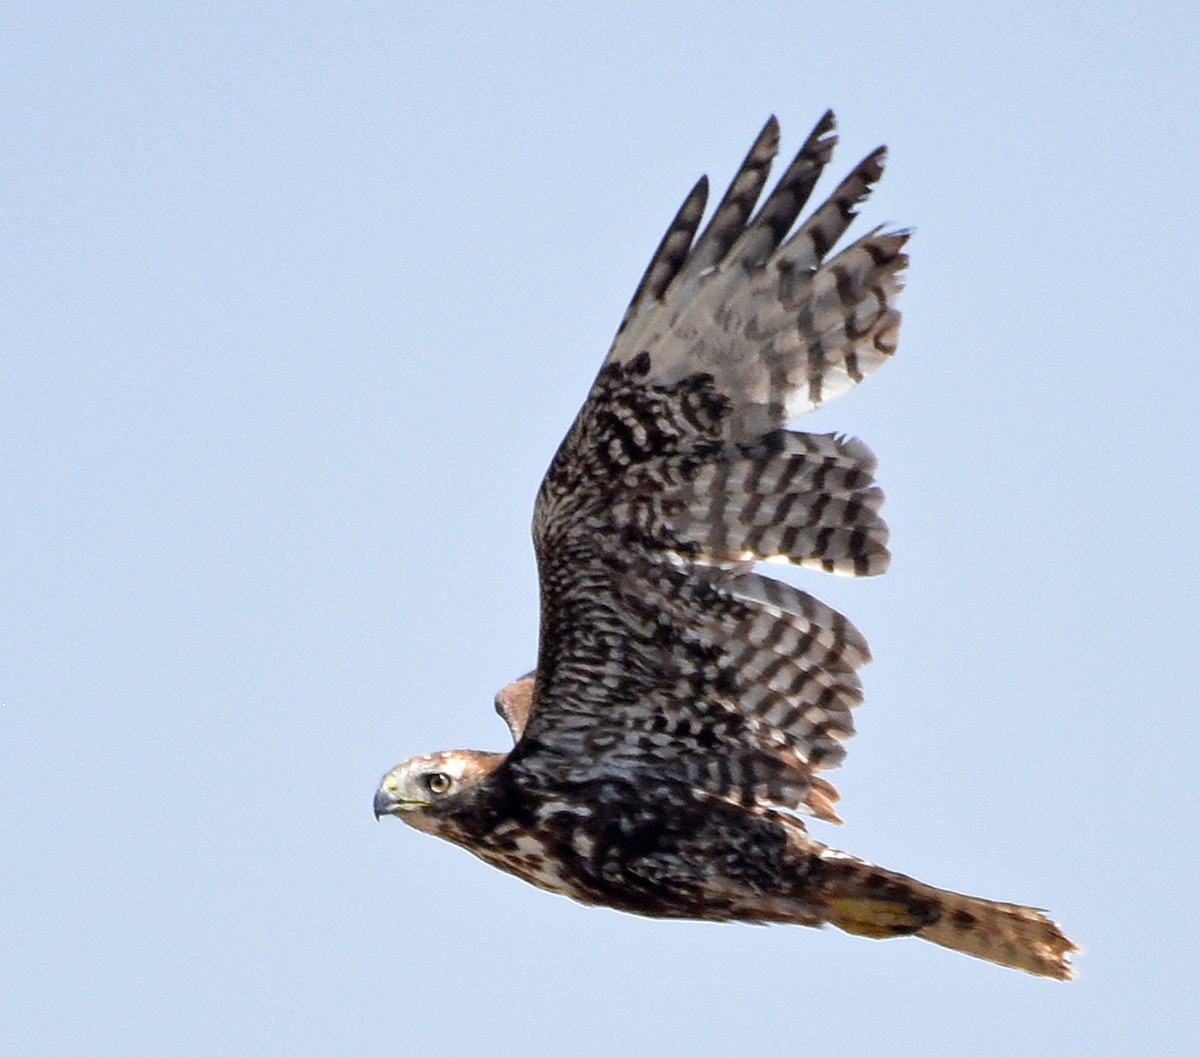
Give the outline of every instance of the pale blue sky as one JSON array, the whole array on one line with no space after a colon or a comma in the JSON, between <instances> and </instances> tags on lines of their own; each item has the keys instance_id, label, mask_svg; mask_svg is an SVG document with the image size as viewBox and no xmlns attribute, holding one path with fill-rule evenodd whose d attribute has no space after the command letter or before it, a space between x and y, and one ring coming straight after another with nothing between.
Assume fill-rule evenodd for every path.
<instances>
[{"instance_id":1,"label":"pale blue sky","mask_svg":"<svg viewBox=\"0 0 1200 1058\"><path fill-rule=\"evenodd\" d=\"M1197 394L1200 390L1196 281L1200 10L1195 4L666 4L116 3L9 6L4 15L0 356L0 839L0 1053L25 1056L230 1055L614 1056L1183 1054L1194 1046L1197 943ZM827 105L840 115L839 173L881 141L891 145L890 171L862 220L916 226L898 359L806 425L860 435L877 451L896 557L889 576L866 583L797 578L853 618L875 647L858 734L838 780L847 826L817 833L852 852L949 888L1047 906L1085 948L1079 981L1064 986L984 965L915 941L872 943L829 931L656 922L583 907L537 891L415 831L370 815L377 777L399 759L433 748L505 745L491 694L534 662L538 598L527 524L537 481L588 386L646 259L683 194L702 171L722 186L771 111L792 151Z\"/></svg>"}]
</instances>

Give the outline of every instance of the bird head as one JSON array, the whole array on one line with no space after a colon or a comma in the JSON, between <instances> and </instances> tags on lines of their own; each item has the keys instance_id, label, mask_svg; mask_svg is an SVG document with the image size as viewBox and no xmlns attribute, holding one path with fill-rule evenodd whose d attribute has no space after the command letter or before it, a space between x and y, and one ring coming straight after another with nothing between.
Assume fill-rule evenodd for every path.
<instances>
[{"instance_id":1,"label":"bird head","mask_svg":"<svg viewBox=\"0 0 1200 1058\"><path fill-rule=\"evenodd\" d=\"M420 829L426 829L431 819L456 802L461 796L494 771L504 759L503 754L456 750L417 756L399 764L384 776L374 796L374 813L377 819L384 815L393 815Z\"/></svg>"}]
</instances>

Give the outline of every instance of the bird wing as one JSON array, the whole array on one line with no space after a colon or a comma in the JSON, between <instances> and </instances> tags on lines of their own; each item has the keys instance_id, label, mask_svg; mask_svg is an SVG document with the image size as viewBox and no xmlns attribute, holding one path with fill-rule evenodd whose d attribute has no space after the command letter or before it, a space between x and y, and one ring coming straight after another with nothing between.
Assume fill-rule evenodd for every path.
<instances>
[{"instance_id":1,"label":"bird wing","mask_svg":"<svg viewBox=\"0 0 1200 1058\"><path fill-rule=\"evenodd\" d=\"M689 194L651 260L596 381L541 484L534 516L542 605L537 679L519 735L513 766L577 781L621 773L686 782L715 796L801 808L831 819L836 791L815 772L839 764L862 688L855 670L870 658L866 642L846 618L803 591L753 572L752 563L769 558L855 576L883 572L889 558L871 452L859 441L783 430L785 422L852 387L893 353L900 319L895 307L907 233L876 230L829 257L882 168L883 148L871 153L805 221L791 231L833 149L834 119L826 113L757 212L753 213L778 146L778 124L770 118L703 232L696 238L708 188L704 179Z\"/></svg>"},{"instance_id":2,"label":"bird wing","mask_svg":"<svg viewBox=\"0 0 1200 1058\"><path fill-rule=\"evenodd\" d=\"M515 742L520 740L527 722L532 702L536 672L531 672L509 683L496 694L494 704L496 711L507 724Z\"/></svg>"}]
</instances>

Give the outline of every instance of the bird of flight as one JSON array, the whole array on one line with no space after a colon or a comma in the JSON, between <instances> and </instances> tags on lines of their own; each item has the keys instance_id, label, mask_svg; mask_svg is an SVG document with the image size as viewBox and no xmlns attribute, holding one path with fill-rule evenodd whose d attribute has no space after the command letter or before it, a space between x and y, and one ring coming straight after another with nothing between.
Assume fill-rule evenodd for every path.
<instances>
[{"instance_id":1,"label":"bird of flight","mask_svg":"<svg viewBox=\"0 0 1200 1058\"><path fill-rule=\"evenodd\" d=\"M835 822L836 790L820 773L840 763L862 687L856 670L870 658L866 640L846 618L807 593L754 571L755 563L769 559L854 577L883 573L889 558L872 453L862 442L840 436L788 431L786 423L858 384L895 353L907 232L876 229L832 253L883 169L884 148L869 154L805 220L795 224L835 146L834 118L827 112L757 210L780 136L770 118L701 234L708 180L692 189L652 257L596 380L541 484L532 521L542 596L537 670L502 689L495 702L516 743L509 754L452 750L415 757L387 772L374 798L375 815L394 815L548 891L646 916L835 926L874 939L910 934L995 963L1054 978L1070 978L1073 943L1038 909L947 892L830 848L812 837L796 812Z\"/></svg>"}]
</instances>

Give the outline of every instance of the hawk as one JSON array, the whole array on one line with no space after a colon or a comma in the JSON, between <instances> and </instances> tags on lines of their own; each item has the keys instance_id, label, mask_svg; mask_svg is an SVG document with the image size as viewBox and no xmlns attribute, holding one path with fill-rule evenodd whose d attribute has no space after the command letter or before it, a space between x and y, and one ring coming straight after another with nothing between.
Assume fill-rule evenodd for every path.
<instances>
[{"instance_id":1,"label":"hawk","mask_svg":"<svg viewBox=\"0 0 1200 1058\"><path fill-rule=\"evenodd\" d=\"M907 231L876 229L832 254L882 170L885 148L870 153L804 221L795 224L835 146L834 117L826 112L756 212L780 138L776 119L769 119L701 234L708 179L692 188L653 255L586 401L549 467L537 497L533 525L542 599L537 669L499 692L495 702L516 743L509 754L454 750L414 757L385 774L373 808L458 845L541 888L587 903L654 917L824 925L872 938L911 935L997 963L1053 978L1068 979L1073 943L1038 909L946 892L829 847L814 839L797 813L835 822L836 789L820 773L840 763L862 692L857 670L870 658L867 642L847 618L803 591L754 571L756 562L775 560L853 577L881 574L890 560L873 455L862 442L841 436L788 431L787 422L855 386L894 355Z\"/></svg>"}]
</instances>

